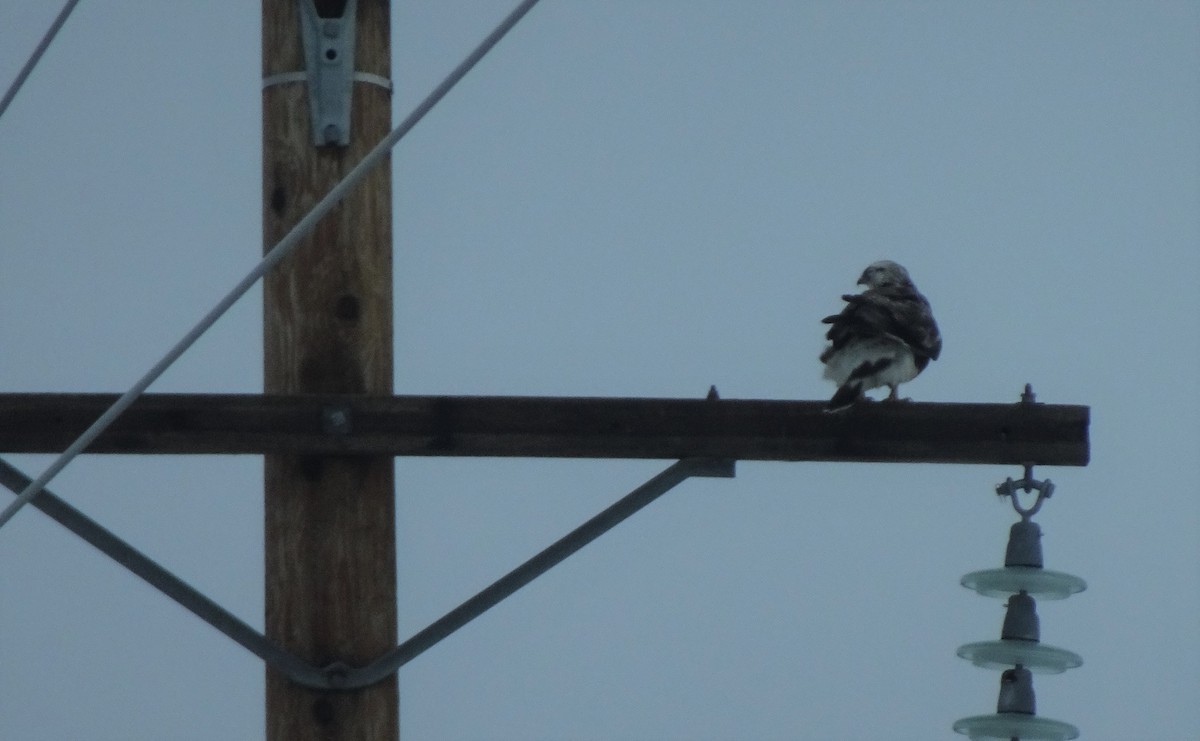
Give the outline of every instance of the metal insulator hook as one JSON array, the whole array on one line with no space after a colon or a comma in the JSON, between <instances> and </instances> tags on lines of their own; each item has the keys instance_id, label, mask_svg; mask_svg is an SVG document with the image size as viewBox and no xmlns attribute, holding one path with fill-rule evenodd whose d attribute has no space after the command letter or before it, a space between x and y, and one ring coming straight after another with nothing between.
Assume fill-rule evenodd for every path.
<instances>
[{"instance_id":1,"label":"metal insulator hook","mask_svg":"<svg viewBox=\"0 0 1200 741\"><path fill-rule=\"evenodd\" d=\"M1015 481L1010 477L996 487L996 491L999 496L1006 496L1010 497L1013 507L1023 520L1027 521L1038 512L1044 500L1052 495L1055 486L1050 480L1038 481L1033 478L1033 464L1027 462L1024 466L1024 475L1022 479ZM1028 492L1037 491L1037 498L1030 507L1024 507L1019 500L1018 491Z\"/></svg>"}]
</instances>

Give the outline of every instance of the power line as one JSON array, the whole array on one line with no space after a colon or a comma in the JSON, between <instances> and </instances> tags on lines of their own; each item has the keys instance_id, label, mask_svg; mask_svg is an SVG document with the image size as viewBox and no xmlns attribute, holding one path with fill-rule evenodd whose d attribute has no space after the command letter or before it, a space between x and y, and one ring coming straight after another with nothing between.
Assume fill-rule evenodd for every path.
<instances>
[{"instance_id":1,"label":"power line","mask_svg":"<svg viewBox=\"0 0 1200 741\"><path fill-rule=\"evenodd\" d=\"M81 453L123 413L236 302L261 278L289 255L329 211L376 166L386 158L391 150L475 65L539 0L524 0L395 128L382 140L282 238L244 278L148 371L69 446L0 514L0 527L4 526L21 508L31 500L64 468Z\"/></svg>"},{"instance_id":2,"label":"power line","mask_svg":"<svg viewBox=\"0 0 1200 741\"><path fill-rule=\"evenodd\" d=\"M68 0L48 29L45 34L0 101L0 118L2 116L18 92L77 4L80 0Z\"/></svg>"}]
</instances>

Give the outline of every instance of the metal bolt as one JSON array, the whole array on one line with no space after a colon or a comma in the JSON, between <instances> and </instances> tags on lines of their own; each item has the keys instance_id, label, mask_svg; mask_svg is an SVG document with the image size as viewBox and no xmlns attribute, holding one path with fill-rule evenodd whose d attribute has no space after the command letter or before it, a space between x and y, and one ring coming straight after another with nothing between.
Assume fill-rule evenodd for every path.
<instances>
[{"instance_id":1,"label":"metal bolt","mask_svg":"<svg viewBox=\"0 0 1200 741\"><path fill-rule=\"evenodd\" d=\"M345 435L351 433L352 427L351 414L349 408L342 406L337 407L330 407L323 410L323 429L326 434L341 435Z\"/></svg>"}]
</instances>

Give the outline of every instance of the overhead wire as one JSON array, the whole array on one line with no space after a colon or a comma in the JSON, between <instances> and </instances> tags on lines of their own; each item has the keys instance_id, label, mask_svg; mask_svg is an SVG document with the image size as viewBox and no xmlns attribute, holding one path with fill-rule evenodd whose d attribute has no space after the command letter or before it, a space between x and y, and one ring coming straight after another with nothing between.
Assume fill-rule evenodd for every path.
<instances>
[{"instance_id":1,"label":"overhead wire","mask_svg":"<svg viewBox=\"0 0 1200 741\"><path fill-rule=\"evenodd\" d=\"M9 87L0 101L0 116L1 118L22 86L74 9L80 0L68 0L65 4Z\"/></svg>"},{"instance_id":2,"label":"overhead wire","mask_svg":"<svg viewBox=\"0 0 1200 741\"><path fill-rule=\"evenodd\" d=\"M523 0L408 116L385 137L276 244L269 250L258 264L156 363L123 394L69 446L0 513L1 528L26 504L31 500L64 468L81 453L123 413L236 302L261 278L289 255L329 211L376 166L386 158L391 150L521 19L540 0Z\"/></svg>"}]
</instances>

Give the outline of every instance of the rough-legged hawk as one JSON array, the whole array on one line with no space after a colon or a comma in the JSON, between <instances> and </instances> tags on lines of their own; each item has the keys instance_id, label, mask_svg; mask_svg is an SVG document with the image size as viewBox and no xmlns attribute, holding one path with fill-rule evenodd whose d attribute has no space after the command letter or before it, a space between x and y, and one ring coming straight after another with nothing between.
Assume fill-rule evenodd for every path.
<instances>
[{"instance_id":1,"label":"rough-legged hawk","mask_svg":"<svg viewBox=\"0 0 1200 741\"><path fill-rule=\"evenodd\" d=\"M882 260L868 266L857 283L868 287L862 294L841 296L847 303L841 312L821 320L831 325L826 335L829 344L819 357L825 365L824 376L840 386L827 405L829 411L843 410L863 398L865 391L884 386L890 387L889 400L897 400L897 386L913 379L941 353L942 341L928 301L916 288L904 267L892 261Z\"/></svg>"}]
</instances>

